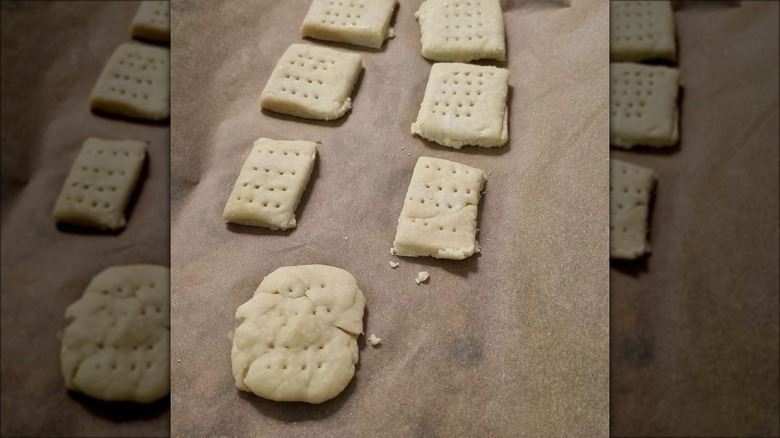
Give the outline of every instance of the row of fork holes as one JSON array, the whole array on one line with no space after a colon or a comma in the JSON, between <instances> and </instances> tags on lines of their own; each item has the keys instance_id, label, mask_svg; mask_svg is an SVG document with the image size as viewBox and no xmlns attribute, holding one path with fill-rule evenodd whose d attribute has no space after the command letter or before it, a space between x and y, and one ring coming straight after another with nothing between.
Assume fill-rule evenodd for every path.
<instances>
[{"instance_id":1,"label":"row of fork holes","mask_svg":"<svg viewBox=\"0 0 780 438\"><path fill-rule=\"evenodd\" d=\"M117 73L116 73L112 76L116 79L125 80L123 81L131 82L135 79L135 82L139 84L143 84L145 83L150 85L154 83L151 79L134 78L128 75L121 75Z\"/></svg>"},{"instance_id":2,"label":"row of fork holes","mask_svg":"<svg viewBox=\"0 0 780 438\"><path fill-rule=\"evenodd\" d=\"M70 201L74 201L79 204L80 204L84 202L84 198L80 196L76 196L72 197L70 196L66 196L65 200ZM94 208L97 208L101 206L101 203L97 201L92 201L90 205ZM104 202L103 204L102 202L102 207L106 209L110 209L112 205L112 204L108 202Z\"/></svg>"},{"instance_id":3,"label":"row of fork holes","mask_svg":"<svg viewBox=\"0 0 780 438\"><path fill-rule=\"evenodd\" d=\"M469 11L461 13L459 12L455 12L451 14L449 13L445 14L445 18L450 18L450 16L455 17L453 18L458 18L462 16L464 17L481 16L483 15L481 11L477 10L478 11L472 12Z\"/></svg>"},{"instance_id":4,"label":"row of fork holes","mask_svg":"<svg viewBox=\"0 0 780 438\"><path fill-rule=\"evenodd\" d=\"M134 345L130 348L134 351L137 351L144 348L147 350L153 350L154 346L154 344L146 344L145 346L135 345ZM105 344L102 342L97 342L96 347L100 350L102 350L106 348ZM108 348L115 349L120 349L120 346L116 345L117 344L113 344L108 346Z\"/></svg>"},{"instance_id":5,"label":"row of fork holes","mask_svg":"<svg viewBox=\"0 0 780 438\"><path fill-rule=\"evenodd\" d=\"M129 151L117 151L113 150L115 151L111 151L111 155L115 156L119 156L123 155L127 157L131 156ZM94 153L100 155L104 153L108 154L108 151L104 151L103 149L99 149L95 150L91 149L86 149L86 153L90 154ZM144 154L140 154L138 155L142 155Z\"/></svg>"},{"instance_id":6,"label":"row of fork holes","mask_svg":"<svg viewBox=\"0 0 780 438\"><path fill-rule=\"evenodd\" d=\"M432 188L432 184L428 183L424 183L425 188L430 189ZM452 190L453 193L458 193L459 191L458 187L453 187ZM443 191L443 187L441 185L437 185L437 191ZM466 187L465 191L466 195L471 193L471 189Z\"/></svg>"},{"instance_id":7,"label":"row of fork holes","mask_svg":"<svg viewBox=\"0 0 780 438\"><path fill-rule=\"evenodd\" d=\"M261 170L265 173L272 173L271 169L266 167ZM281 171L276 171L276 174L277 172L279 176L287 174L285 173L287 172L279 170ZM258 171L261 169L257 166L253 166L252 169L254 171ZM295 176L297 172L293 171L290 171L286 173L288 173L293 176Z\"/></svg>"},{"instance_id":8,"label":"row of fork holes","mask_svg":"<svg viewBox=\"0 0 780 438\"><path fill-rule=\"evenodd\" d=\"M484 38L482 35L478 35L474 36L462 37L457 36L449 37L445 37L445 41L453 41L458 42L462 39L463 40L473 41L474 39L478 39L480 40Z\"/></svg>"},{"instance_id":9,"label":"row of fork holes","mask_svg":"<svg viewBox=\"0 0 780 438\"><path fill-rule=\"evenodd\" d=\"M109 191L114 192L118 189L114 186L96 186L96 190L100 192ZM78 182L74 182L70 184L72 188L78 188L80 185L83 190L89 190L92 186L88 184L82 184Z\"/></svg>"},{"instance_id":10,"label":"row of fork holes","mask_svg":"<svg viewBox=\"0 0 780 438\"><path fill-rule=\"evenodd\" d=\"M438 230L440 231L444 231L446 229L444 228L449 228L452 233L457 232L457 228L455 227L450 227L438 226ZM423 226L427 227L430 223L426 220L422 220ZM420 219L414 218L410 218L410 222L415 223Z\"/></svg>"},{"instance_id":11,"label":"row of fork holes","mask_svg":"<svg viewBox=\"0 0 780 438\"><path fill-rule=\"evenodd\" d=\"M266 190L272 192L277 191L281 191L285 192L289 189L285 186L280 186L282 187L267 187ZM252 184L250 182L246 181L241 185L244 187L250 187L250 183L255 190L259 190L263 186L260 184Z\"/></svg>"},{"instance_id":12,"label":"row of fork holes","mask_svg":"<svg viewBox=\"0 0 780 438\"><path fill-rule=\"evenodd\" d=\"M97 174L101 172L101 169L96 167L91 168L91 169L87 166L81 166L81 171L86 172L90 172L90 169L92 172ZM121 176L125 176L126 174L127 173L123 170L116 171L110 170L106 170L105 172L108 176L112 176L116 173Z\"/></svg>"},{"instance_id":13,"label":"row of fork holes","mask_svg":"<svg viewBox=\"0 0 780 438\"><path fill-rule=\"evenodd\" d=\"M302 154L298 151L290 151L286 150L282 152L282 155L287 156L293 155L294 154L295 156L299 156ZM275 151L271 149L266 150L260 149L257 151L260 155L261 154L265 151L266 152L270 155L274 155Z\"/></svg>"},{"instance_id":14,"label":"row of fork holes","mask_svg":"<svg viewBox=\"0 0 780 438\"><path fill-rule=\"evenodd\" d=\"M109 368L112 370L116 370L120 367L115 363L113 362L109 364ZM129 366L129 369L132 371L136 370L137 366L135 363L134 363ZM146 369L150 369L154 366L152 362L147 362L146 365ZM95 364L95 369L99 370L103 367L99 364Z\"/></svg>"},{"instance_id":15,"label":"row of fork holes","mask_svg":"<svg viewBox=\"0 0 780 438\"><path fill-rule=\"evenodd\" d=\"M453 174L459 173L458 172L456 168L452 168L451 171L452 175ZM438 171L442 171L442 167L440 166L435 166L436 170ZM429 164L424 165L425 169L430 169L431 167L431 165ZM468 169L464 169L463 171L465 174L469 174L470 173Z\"/></svg>"},{"instance_id":16,"label":"row of fork holes","mask_svg":"<svg viewBox=\"0 0 780 438\"><path fill-rule=\"evenodd\" d=\"M122 96L128 95L135 99L139 98L143 98L144 100L148 100L148 94L129 93L128 92L128 91L123 88L119 88L118 91L116 87L110 87L110 91L113 92L117 92Z\"/></svg>"},{"instance_id":17,"label":"row of fork holes","mask_svg":"<svg viewBox=\"0 0 780 438\"><path fill-rule=\"evenodd\" d=\"M121 294L125 289L125 287L120 286L116 286L116 291ZM146 285L149 289L153 289L156 287L156 283L151 282ZM107 289L102 289L100 292L101 295L107 295L111 292ZM128 289L132 289L132 291L136 291L140 289L143 285L140 285L136 287L128 287Z\"/></svg>"},{"instance_id":18,"label":"row of fork holes","mask_svg":"<svg viewBox=\"0 0 780 438\"><path fill-rule=\"evenodd\" d=\"M330 0L328 4L331 6L338 6L342 7L346 5L347 6L353 8L357 7L362 9L366 6L363 3L350 1L348 2L334 0Z\"/></svg>"},{"instance_id":19,"label":"row of fork holes","mask_svg":"<svg viewBox=\"0 0 780 438\"><path fill-rule=\"evenodd\" d=\"M440 207L441 205L442 204L431 199L420 198L416 201L418 202L422 204L423 204L427 201L433 202L435 207ZM452 203L448 203L446 204L448 209L452 209L453 207ZM408 197L407 199L411 201L412 201L416 200L412 197Z\"/></svg>"},{"instance_id":20,"label":"row of fork holes","mask_svg":"<svg viewBox=\"0 0 780 438\"><path fill-rule=\"evenodd\" d=\"M336 11L327 10L323 13L328 16L341 17L341 13L337 11ZM352 19L351 18L359 19L363 16L362 15L357 13L353 14L349 13L344 13L344 17Z\"/></svg>"},{"instance_id":21,"label":"row of fork holes","mask_svg":"<svg viewBox=\"0 0 780 438\"><path fill-rule=\"evenodd\" d=\"M281 203L270 203L267 201L261 201L263 202L258 202L264 207L266 207L271 206L275 208L281 208ZM254 203L254 199L253 197L249 197L238 195L236 198L237 201L241 201L243 198L246 202L250 203Z\"/></svg>"}]
</instances>

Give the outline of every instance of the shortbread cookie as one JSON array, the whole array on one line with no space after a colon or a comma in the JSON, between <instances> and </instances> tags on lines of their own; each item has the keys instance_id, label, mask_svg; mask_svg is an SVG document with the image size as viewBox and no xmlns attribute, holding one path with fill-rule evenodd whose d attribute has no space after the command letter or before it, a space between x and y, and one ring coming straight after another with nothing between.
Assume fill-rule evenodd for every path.
<instances>
[{"instance_id":1,"label":"shortbread cookie","mask_svg":"<svg viewBox=\"0 0 780 438\"><path fill-rule=\"evenodd\" d=\"M356 337L363 332L363 318L365 299L354 277L342 269L321 265L282 267L264 278L251 299L238 308L236 314L239 324L235 331L232 350L232 370L237 388L271 400L321 403L337 396L352 379L359 356Z\"/></svg>"},{"instance_id":2,"label":"shortbread cookie","mask_svg":"<svg viewBox=\"0 0 780 438\"><path fill-rule=\"evenodd\" d=\"M482 170L447 160L425 157L420 157L415 167L399 219L392 253L399 256L430 256L442 259L464 259L480 251L476 241L478 204L485 181L485 176Z\"/></svg>"},{"instance_id":3,"label":"shortbread cookie","mask_svg":"<svg viewBox=\"0 0 780 438\"><path fill-rule=\"evenodd\" d=\"M479 59L506 60L504 21L499 0L426 0L415 14L421 30L422 57L435 61L457 61L466 62Z\"/></svg>"},{"instance_id":4,"label":"shortbread cookie","mask_svg":"<svg viewBox=\"0 0 780 438\"><path fill-rule=\"evenodd\" d=\"M610 121L610 145L628 148L638 145L661 147L675 145L678 140L678 112L677 105L679 74L677 69L631 63L611 63L610 68L610 76L611 80L610 95L611 116Z\"/></svg>"},{"instance_id":5,"label":"shortbread cookie","mask_svg":"<svg viewBox=\"0 0 780 438\"><path fill-rule=\"evenodd\" d=\"M357 54L338 51L322 47L302 44L293 44L287 50L277 64L261 95L261 105L264 109L309 119L331 120L341 118L351 107L351 94L362 67L362 57Z\"/></svg>"},{"instance_id":6,"label":"shortbread cookie","mask_svg":"<svg viewBox=\"0 0 780 438\"><path fill-rule=\"evenodd\" d=\"M170 39L170 1L147 1L142 1L131 25L131 33L133 37L156 41L168 42Z\"/></svg>"},{"instance_id":7,"label":"shortbread cookie","mask_svg":"<svg viewBox=\"0 0 780 438\"><path fill-rule=\"evenodd\" d=\"M669 1L610 1L610 58L614 61L640 61L650 59L656 59L675 60L676 54L674 19L671 5Z\"/></svg>"},{"instance_id":8,"label":"shortbread cookie","mask_svg":"<svg viewBox=\"0 0 780 438\"><path fill-rule=\"evenodd\" d=\"M610 257L617 259L635 259L650 251L647 240L648 228L648 216L649 206L655 182L655 177L652 170L639 166L615 159L610 159Z\"/></svg>"},{"instance_id":9,"label":"shortbread cookie","mask_svg":"<svg viewBox=\"0 0 780 438\"><path fill-rule=\"evenodd\" d=\"M314 0L311 5L302 25L301 30L302 37L309 37L321 40L338 42L373 48L380 48L389 35L389 27L393 12L397 4L397 0Z\"/></svg>"},{"instance_id":10,"label":"shortbread cookie","mask_svg":"<svg viewBox=\"0 0 780 438\"><path fill-rule=\"evenodd\" d=\"M108 61L90 95L90 104L92 109L134 118L157 120L167 119L170 113L169 58L169 49L137 44L122 44L115 51Z\"/></svg>"},{"instance_id":11,"label":"shortbread cookie","mask_svg":"<svg viewBox=\"0 0 780 438\"><path fill-rule=\"evenodd\" d=\"M146 146L144 142L129 140L104 140L90 137L85 142L72 167L54 207L53 216L57 222L111 230L124 228L126 224L124 212L141 173L146 154Z\"/></svg>"},{"instance_id":12,"label":"shortbread cookie","mask_svg":"<svg viewBox=\"0 0 780 438\"><path fill-rule=\"evenodd\" d=\"M246 225L258 226L274 229L288 229L296 226L295 211L308 183L316 156L316 144L308 141L282 141L260 138L255 142L251 151L244 163L224 210L224 219L229 222Z\"/></svg>"},{"instance_id":13,"label":"shortbread cookie","mask_svg":"<svg viewBox=\"0 0 780 438\"><path fill-rule=\"evenodd\" d=\"M492 147L504 145L508 139L508 121L507 98L509 73L506 69L458 63L437 63L432 66L425 93L416 121L411 125L411 132L436 143L458 149L465 145Z\"/></svg>"},{"instance_id":14,"label":"shortbread cookie","mask_svg":"<svg viewBox=\"0 0 780 438\"><path fill-rule=\"evenodd\" d=\"M65 316L69 324L63 333L61 355L61 368L66 388L99 400L150 403L168 395L170 374L169 358L170 344L169 303L170 293L168 268L152 265L132 265L108 268L96 276L90 283L81 298L66 309Z\"/></svg>"}]
</instances>

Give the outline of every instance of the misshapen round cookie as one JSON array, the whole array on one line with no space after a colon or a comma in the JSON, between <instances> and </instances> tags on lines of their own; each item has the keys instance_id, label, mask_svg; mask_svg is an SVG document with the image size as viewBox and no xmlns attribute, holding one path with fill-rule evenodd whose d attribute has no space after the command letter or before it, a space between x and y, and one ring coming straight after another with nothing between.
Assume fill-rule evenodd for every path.
<instances>
[{"instance_id":1,"label":"misshapen round cookie","mask_svg":"<svg viewBox=\"0 0 780 438\"><path fill-rule=\"evenodd\" d=\"M237 308L236 317L241 324L236 328L232 350L232 368L237 388L271 400L321 403L338 395L352 379L358 359L357 337L362 331L365 299L354 277L341 269L320 264L279 268L263 280L251 299Z\"/></svg>"},{"instance_id":2,"label":"misshapen round cookie","mask_svg":"<svg viewBox=\"0 0 780 438\"><path fill-rule=\"evenodd\" d=\"M170 369L169 359L170 343L169 303L170 289L168 268L152 265L133 265L108 268L96 276L90 283L81 298L66 309L65 316L69 323L63 334L61 354L61 366L66 388L83 393L93 398L108 401L129 401L141 403L149 403L164 397L169 393Z\"/></svg>"}]
</instances>

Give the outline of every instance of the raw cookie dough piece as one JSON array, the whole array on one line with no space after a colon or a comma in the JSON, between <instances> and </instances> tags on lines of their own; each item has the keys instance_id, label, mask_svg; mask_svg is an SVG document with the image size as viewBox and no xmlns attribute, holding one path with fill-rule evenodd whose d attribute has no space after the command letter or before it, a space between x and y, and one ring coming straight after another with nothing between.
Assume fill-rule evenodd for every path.
<instances>
[{"instance_id":1,"label":"raw cookie dough piece","mask_svg":"<svg viewBox=\"0 0 780 438\"><path fill-rule=\"evenodd\" d=\"M614 61L640 61L650 59L656 59L675 60L676 54L674 19L671 5L669 1L610 1L610 58Z\"/></svg>"},{"instance_id":2,"label":"raw cookie dough piece","mask_svg":"<svg viewBox=\"0 0 780 438\"><path fill-rule=\"evenodd\" d=\"M507 100L509 73L507 69L458 63L438 63L433 65L417 118L411 127L411 132L436 143L458 149L465 145L492 147L504 145L508 139L508 117Z\"/></svg>"},{"instance_id":3,"label":"raw cookie dough piece","mask_svg":"<svg viewBox=\"0 0 780 438\"><path fill-rule=\"evenodd\" d=\"M678 142L678 113L677 104L679 73L677 69L658 66L653 66L631 63L611 63L610 68L610 106L611 110L610 127L610 145L626 148L630 148L636 145L643 145L659 147L672 146Z\"/></svg>"},{"instance_id":4,"label":"raw cookie dough piece","mask_svg":"<svg viewBox=\"0 0 780 438\"><path fill-rule=\"evenodd\" d=\"M237 388L274 401L301 401L311 403L322 403L338 395L352 379L358 359L357 337L363 330L364 297L352 275L342 269L321 265L281 267L263 279L252 298L237 309L236 316L240 325L236 328L232 350L232 368Z\"/></svg>"},{"instance_id":5,"label":"raw cookie dough piece","mask_svg":"<svg viewBox=\"0 0 780 438\"><path fill-rule=\"evenodd\" d=\"M169 58L169 49L129 43L120 45L110 57L90 95L90 104L92 109L135 118L157 120L167 119L170 113Z\"/></svg>"},{"instance_id":6,"label":"raw cookie dough piece","mask_svg":"<svg viewBox=\"0 0 780 438\"><path fill-rule=\"evenodd\" d=\"M450 161L420 156L415 167L399 219L393 248L397 256L430 256L442 259L464 259L479 251L476 240L477 224L477 208L486 177L482 170Z\"/></svg>"},{"instance_id":7,"label":"raw cookie dough piece","mask_svg":"<svg viewBox=\"0 0 780 438\"><path fill-rule=\"evenodd\" d=\"M302 25L301 30L302 37L309 37L321 40L338 42L373 48L380 48L389 35L389 27L393 12L397 4L397 0L314 0L311 5Z\"/></svg>"},{"instance_id":8,"label":"raw cookie dough piece","mask_svg":"<svg viewBox=\"0 0 780 438\"><path fill-rule=\"evenodd\" d=\"M651 197L655 182L655 177L652 170L616 159L610 159L610 257L617 259L635 259L650 251L647 240L648 228L648 211Z\"/></svg>"},{"instance_id":9,"label":"raw cookie dough piece","mask_svg":"<svg viewBox=\"0 0 780 438\"><path fill-rule=\"evenodd\" d=\"M261 105L264 109L309 119L331 120L341 118L351 107L351 94L355 83L362 68L362 57L356 54L338 51L322 47L302 44L292 44L278 62L261 95Z\"/></svg>"},{"instance_id":10,"label":"raw cookie dough piece","mask_svg":"<svg viewBox=\"0 0 780 438\"><path fill-rule=\"evenodd\" d=\"M124 228L126 224L124 211L139 179L146 153L146 146L144 142L128 140L104 140L90 137L85 142L70 171L54 207L53 216L57 222L112 230Z\"/></svg>"},{"instance_id":11,"label":"raw cookie dough piece","mask_svg":"<svg viewBox=\"0 0 780 438\"><path fill-rule=\"evenodd\" d=\"M169 42L170 38L170 1L143 1L139 7L131 25L131 33L133 37L138 38L156 41Z\"/></svg>"},{"instance_id":12,"label":"raw cookie dough piece","mask_svg":"<svg viewBox=\"0 0 780 438\"><path fill-rule=\"evenodd\" d=\"M479 59L506 60L504 21L499 0L426 0L415 14L421 29L422 57L435 61L457 61L466 62Z\"/></svg>"},{"instance_id":13,"label":"raw cookie dough piece","mask_svg":"<svg viewBox=\"0 0 780 438\"><path fill-rule=\"evenodd\" d=\"M67 389L79 392L96 399L108 401L129 401L141 403L150 403L168 395L170 374L169 357L170 332L169 315L169 268L152 265L131 265L108 268L96 276L89 284L81 298L66 309L65 316L69 323L63 334L61 354L61 369Z\"/></svg>"},{"instance_id":14,"label":"raw cookie dough piece","mask_svg":"<svg viewBox=\"0 0 780 438\"><path fill-rule=\"evenodd\" d=\"M224 219L229 222L246 225L259 226L276 230L296 227L295 211L310 178L316 156L316 144L308 141L283 141L260 138L255 142L251 151L244 163L224 210Z\"/></svg>"}]
</instances>

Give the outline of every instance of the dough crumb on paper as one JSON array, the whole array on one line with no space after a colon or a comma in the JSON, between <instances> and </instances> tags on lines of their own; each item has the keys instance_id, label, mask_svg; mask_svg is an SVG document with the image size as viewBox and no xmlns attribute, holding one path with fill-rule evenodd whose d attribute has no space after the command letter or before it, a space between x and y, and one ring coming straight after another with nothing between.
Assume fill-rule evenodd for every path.
<instances>
[{"instance_id":1,"label":"dough crumb on paper","mask_svg":"<svg viewBox=\"0 0 780 438\"><path fill-rule=\"evenodd\" d=\"M419 285L424 282L425 282L429 279L430 275L428 271L422 271L417 274L417 276L415 280L416 284Z\"/></svg>"},{"instance_id":2,"label":"dough crumb on paper","mask_svg":"<svg viewBox=\"0 0 780 438\"><path fill-rule=\"evenodd\" d=\"M376 346L380 344L382 340L382 339L378 337L374 334L373 333L369 336L368 341L372 346Z\"/></svg>"},{"instance_id":3,"label":"dough crumb on paper","mask_svg":"<svg viewBox=\"0 0 780 438\"><path fill-rule=\"evenodd\" d=\"M392 269L396 269L400 264L401 263L397 262L390 261L389 264Z\"/></svg>"}]
</instances>

